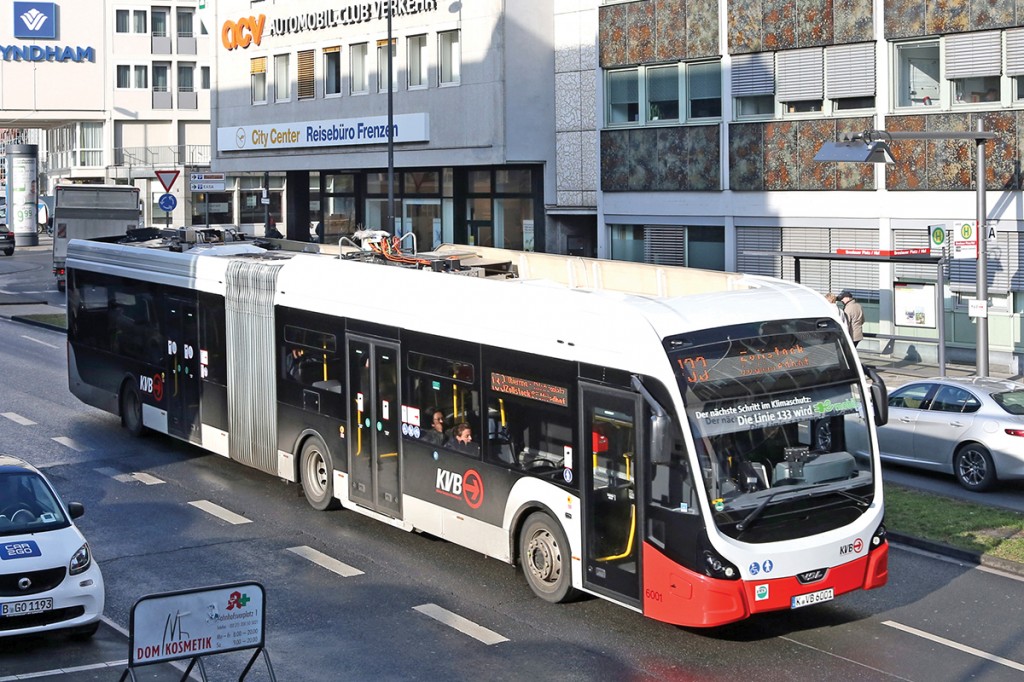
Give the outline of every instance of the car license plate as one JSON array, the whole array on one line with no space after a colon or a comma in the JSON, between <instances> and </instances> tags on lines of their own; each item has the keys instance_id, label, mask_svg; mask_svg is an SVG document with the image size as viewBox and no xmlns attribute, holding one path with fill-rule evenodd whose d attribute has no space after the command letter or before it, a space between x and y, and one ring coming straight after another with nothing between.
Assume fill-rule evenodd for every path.
<instances>
[{"instance_id":1,"label":"car license plate","mask_svg":"<svg viewBox=\"0 0 1024 682\"><path fill-rule=\"evenodd\" d=\"M791 608L794 609L823 602L829 601L834 599L834 588L829 588L824 590L802 595L795 596L791 598Z\"/></svg>"},{"instance_id":2,"label":"car license plate","mask_svg":"<svg viewBox=\"0 0 1024 682\"><path fill-rule=\"evenodd\" d=\"M52 598L46 598L5 603L0 604L0 616L5 617L9 617L46 612L53 609L53 599Z\"/></svg>"}]
</instances>

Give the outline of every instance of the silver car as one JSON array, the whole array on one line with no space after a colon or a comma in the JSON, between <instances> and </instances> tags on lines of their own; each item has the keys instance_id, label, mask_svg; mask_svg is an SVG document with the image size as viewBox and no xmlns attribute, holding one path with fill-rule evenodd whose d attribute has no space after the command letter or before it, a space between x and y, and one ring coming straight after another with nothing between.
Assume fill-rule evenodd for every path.
<instances>
[{"instance_id":1,"label":"silver car","mask_svg":"<svg viewBox=\"0 0 1024 682\"><path fill-rule=\"evenodd\" d=\"M877 431L882 460L953 474L964 488L974 491L989 490L1000 480L1024 478L1024 383L986 378L937 378L914 381L894 390L889 395L889 422Z\"/></svg>"}]
</instances>

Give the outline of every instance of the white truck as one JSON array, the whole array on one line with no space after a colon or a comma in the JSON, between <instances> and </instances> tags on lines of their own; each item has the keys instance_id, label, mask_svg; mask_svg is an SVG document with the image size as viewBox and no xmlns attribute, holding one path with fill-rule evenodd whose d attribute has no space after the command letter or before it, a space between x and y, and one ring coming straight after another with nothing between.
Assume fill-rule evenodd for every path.
<instances>
[{"instance_id":1,"label":"white truck","mask_svg":"<svg viewBox=\"0 0 1024 682\"><path fill-rule=\"evenodd\" d=\"M140 194L138 187L126 185L58 185L54 191L54 204L51 218L53 226L53 272L57 280L58 290L63 292L66 287L66 274L65 265L68 241L72 239L93 239L125 236L127 232L141 227Z\"/></svg>"}]
</instances>

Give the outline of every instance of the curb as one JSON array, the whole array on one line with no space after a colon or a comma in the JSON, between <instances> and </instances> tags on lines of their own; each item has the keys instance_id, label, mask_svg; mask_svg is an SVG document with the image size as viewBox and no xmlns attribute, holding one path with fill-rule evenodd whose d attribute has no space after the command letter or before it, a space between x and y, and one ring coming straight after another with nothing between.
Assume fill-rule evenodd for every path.
<instances>
[{"instance_id":1,"label":"curb","mask_svg":"<svg viewBox=\"0 0 1024 682\"><path fill-rule=\"evenodd\" d=\"M1024 564L967 550L889 530L886 531L889 540L896 543L942 555L970 564L978 566L983 566L1024 577Z\"/></svg>"},{"instance_id":2,"label":"curb","mask_svg":"<svg viewBox=\"0 0 1024 682\"><path fill-rule=\"evenodd\" d=\"M66 328L60 326L38 321L30 318L16 315L12 315L7 319L28 325L60 332L64 332L66 335Z\"/></svg>"}]
</instances>

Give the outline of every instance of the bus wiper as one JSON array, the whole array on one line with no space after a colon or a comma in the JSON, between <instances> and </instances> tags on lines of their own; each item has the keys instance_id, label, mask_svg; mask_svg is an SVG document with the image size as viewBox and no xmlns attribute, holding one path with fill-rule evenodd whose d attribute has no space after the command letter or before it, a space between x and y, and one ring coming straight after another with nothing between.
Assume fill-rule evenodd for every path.
<instances>
[{"instance_id":1,"label":"bus wiper","mask_svg":"<svg viewBox=\"0 0 1024 682\"><path fill-rule=\"evenodd\" d=\"M831 490L825 490L814 493L816 497L825 494L836 494L851 500L855 502L859 506L865 508L869 507L870 503L866 497L860 496L852 493L846 490L838 489Z\"/></svg>"},{"instance_id":2,"label":"bus wiper","mask_svg":"<svg viewBox=\"0 0 1024 682\"><path fill-rule=\"evenodd\" d=\"M777 496L786 492L794 492L791 490L780 489L773 492L766 496L757 507L752 510L745 518L736 525L736 530L741 533L749 529L760 517L770 502Z\"/></svg>"}]
</instances>

